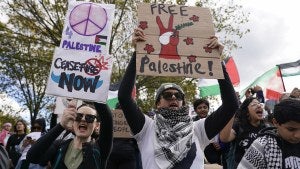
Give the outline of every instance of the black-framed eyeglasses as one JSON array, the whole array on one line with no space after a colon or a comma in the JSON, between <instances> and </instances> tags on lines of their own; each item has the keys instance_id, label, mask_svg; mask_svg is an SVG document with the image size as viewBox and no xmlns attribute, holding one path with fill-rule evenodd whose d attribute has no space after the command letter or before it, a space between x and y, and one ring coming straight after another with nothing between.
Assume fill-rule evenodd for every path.
<instances>
[{"instance_id":1,"label":"black-framed eyeglasses","mask_svg":"<svg viewBox=\"0 0 300 169\"><path fill-rule=\"evenodd\" d=\"M95 115L88 114L76 113L76 116L75 121L80 122L83 117L84 117L86 122L89 123L93 123L95 120L97 116Z\"/></svg>"},{"instance_id":2,"label":"black-framed eyeglasses","mask_svg":"<svg viewBox=\"0 0 300 169\"><path fill-rule=\"evenodd\" d=\"M184 99L184 95L179 92L164 92L163 91L162 96L165 100L169 100L168 101L173 99L173 94L175 96L178 101L182 101Z\"/></svg>"}]
</instances>

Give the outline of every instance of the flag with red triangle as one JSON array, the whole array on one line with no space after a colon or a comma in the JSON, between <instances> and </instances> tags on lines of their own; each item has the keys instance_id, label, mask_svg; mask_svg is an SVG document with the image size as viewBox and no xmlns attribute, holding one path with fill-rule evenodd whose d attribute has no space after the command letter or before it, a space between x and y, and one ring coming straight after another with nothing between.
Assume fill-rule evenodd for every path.
<instances>
[{"instance_id":1,"label":"flag with red triangle","mask_svg":"<svg viewBox=\"0 0 300 169\"><path fill-rule=\"evenodd\" d=\"M285 92L283 81L278 66L277 66L262 74L264 75L259 76L256 80L243 90L240 92L242 96L243 95L245 94L246 90L256 85L262 87L264 94L266 99L275 100L279 100L280 97L283 92Z\"/></svg>"}]
</instances>

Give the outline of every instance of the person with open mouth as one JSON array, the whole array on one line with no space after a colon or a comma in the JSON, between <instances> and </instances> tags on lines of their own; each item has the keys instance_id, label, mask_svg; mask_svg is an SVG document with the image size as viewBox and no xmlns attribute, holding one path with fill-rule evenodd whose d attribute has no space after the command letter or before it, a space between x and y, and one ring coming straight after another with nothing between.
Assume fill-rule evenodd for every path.
<instances>
[{"instance_id":1,"label":"person with open mouth","mask_svg":"<svg viewBox=\"0 0 300 169\"><path fill-rule=\"evenodd\" d=\"M218 79L220 87L222 101L222 105L208 117L194 122L189 114L189 108L185 100L185 93L179 85L172 83L164 83L156 90L155 105L155 115L154 119L144 115L136 103L131 97L131 92L134 88L136 75L136 54L134 53L127 68L119 89L118 95L118 99L126 119L137 142L141 153L143 169L197 169L204 168L204 160L203 149L210 143L209 140L216 136L225 126L234 115L238 107L238 102L231 82L225 67L223 64L224 79ZM141 29L136 29L134 33L133 41L134 45L137 41L144 41L146 37ZM222 51L222 45L219 44L216 37L212 37L208 46L212 48L216 48Z\"/></svg>"},{"instance_id":2,"label":"person with open mouth","mask_svg":"<svg viewBox=\"0 0 300 169\"><path fill-rule=\"evenodd\" d=\"M58 124L36 142L31 148L27 154L27 159L32 163L39 164L45 167L50 160L51 168L62 169L104 169L112 147L112 115L110 109L106 104L84 102L77 109L75 104L70 103L68 107L64 110L61 122ZM55 140L65 129L74 132L75 137L64 141L62 140ZM99 137L96 141L92 141L92 135L100 126L100 133Z\"/></svg>"},{"instance_id":3,"label":"person with open mouth","mask_svg":"<svg viewBox=\"0 0 300 169\"><path fill-rule=\"evenodd\" d=\"M264 119L263 113L264 111L263 109L264 107L260 100L264 100L263 95L261 87L257 92L257 97L250 96L244 100L236 114L235 119L231 121L233 124L230 133L227 138L223 138L222 142L231 142L231 150L233 154L232 158L235 161L227 161L228 167L233 165L233 168L236 168L246 151L250 146L253 141L257 138L259 131L269 126L269 125Z\"/></svg>"}]
</instances>

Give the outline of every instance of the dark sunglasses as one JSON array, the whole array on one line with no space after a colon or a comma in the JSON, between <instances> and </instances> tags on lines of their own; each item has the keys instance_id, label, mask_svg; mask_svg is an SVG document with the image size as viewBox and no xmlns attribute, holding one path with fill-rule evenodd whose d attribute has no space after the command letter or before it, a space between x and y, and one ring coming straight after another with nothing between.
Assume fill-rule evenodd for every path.
<instances>
[{"instance_id":1,"label":"dark sunglasses","mask_svg":"<svg viewBox=\"0 0 300 169\"><path fill-rule=\"evenodd\" d=\"M76 116L75 121L80 122L83 117L85 117L85 121L88 123L93 123L95 121L96 117L95 115L88 114L76 113Z\"/></svg>"},{"instance_id":2,"label":"dark sunglasses","mask_svg":"<svg viewBox=\"0 0 300 169\"><path fill-rule=\"evenodd\" d=\"M182 94L178 92L173 92L175 93L171 92L164 92L163 91L162 96L164 99L170 101L168 100L172 100L173 94L175 96L178 101L182 101L184 98L183 94Z\"/></svg>"}]
</instances>

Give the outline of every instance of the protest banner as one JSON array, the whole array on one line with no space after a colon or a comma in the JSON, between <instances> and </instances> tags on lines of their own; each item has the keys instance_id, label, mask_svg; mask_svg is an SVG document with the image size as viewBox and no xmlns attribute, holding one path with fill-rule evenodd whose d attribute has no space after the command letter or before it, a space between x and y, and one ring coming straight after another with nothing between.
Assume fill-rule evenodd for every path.
<instances>
[{"instance_id":1,"label":"protest banner","mask_svg":"<svg viewBox=\"0 0 300 169\"><path fill-rule=\"evenodd\" d=\"M220 56L218 50L207 47L209 42L209 38L215 34L211 15L208 8L192 7L175 5L159 4L139 4L138 9L138 26L146 34L147 40L144 42L137 43L137 66L137 74L141 75L160 76L181 76L199 78L223 78Z\"/></svg>"},{"instance_id":2,"label":"protest banner","mask_svg":"<svg viewBox=\"0 0 300 169\"><path fill-rule=\"evenodd\" d=\"M114 12L115 6L112 4L102 4L80 1L70 1L69 3L68 10L66 14L63 32L61 41L60 48L72 50L83 51L87 51L97 53L101 53L104 55L108 55L108 49L110 41L111 32L114 16Z\"/></svg>"},{"instance_id":3,"label":"protest banner","mask_svg":"<svg viewBox=\"0 0 300 169\"><path fill-rule=\"evenodd\" d=\"M108 94L112 65L112 57L107 58L99 53L96 58L94 53L83 51L67 50L59 48L56 48L53 59L50 73L47 86L46 93L52 95L69 97L100 102L106 102Z\"/></svg>"},{"instance_id":4,"label":"protest banner","mask_svg":"<svg viewBox=\"0 0 300 169\"><path fill-rule=\"evenodd\" d=\"M131 130L130 129L129 125L128 125L123 113L122 110L118 109L114 109L116 110L112 110L113 122L113 137L116 138L132 138Z\"/></svg>"},{"instance_id":5,"label":"protest banner","mask_svg":"<svg viewBox=\"0 0 300 169\"><path fill-rule=\"evenodd\" d=\"M53 60L47 85L46 93L52 95L101 102L105 103L107 99L112 66L112 59L108 53L108 49L114 15L114 10L115 6L111 4L101 4L79 1L69 1L69 4L63 31L62 35L62 39L59 47L55 49Z\"/></svg>"}]
</instances>

